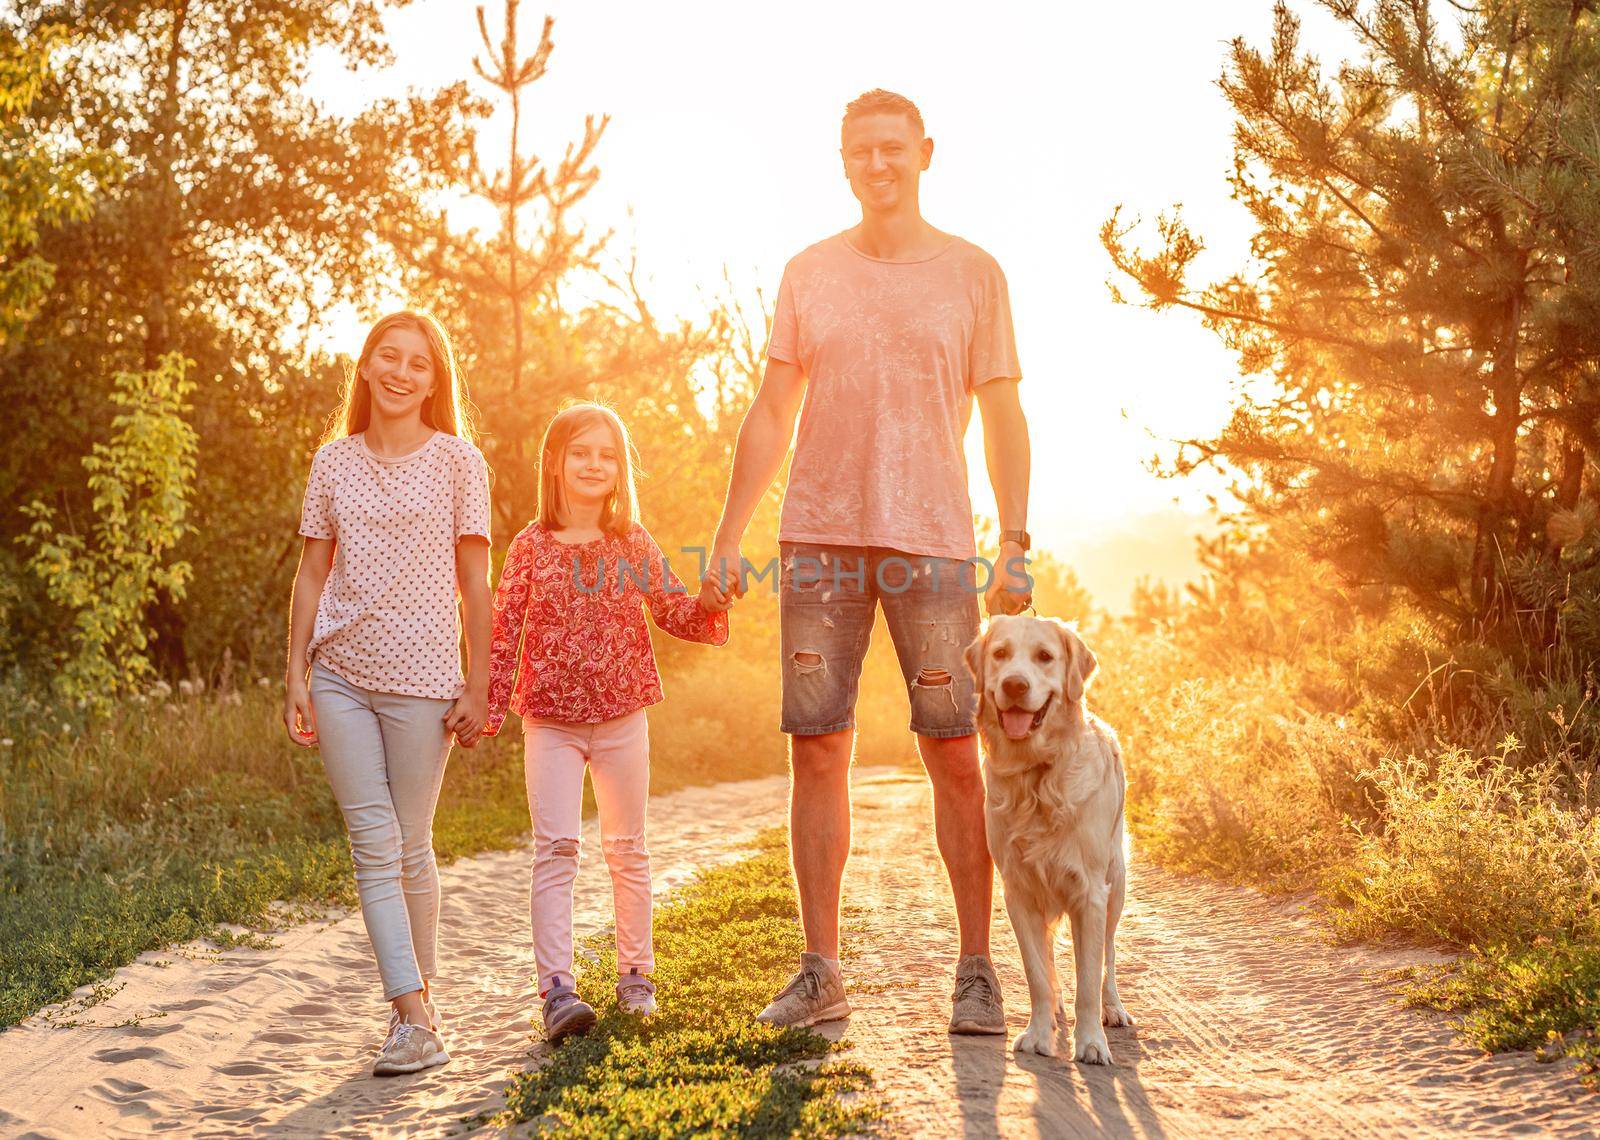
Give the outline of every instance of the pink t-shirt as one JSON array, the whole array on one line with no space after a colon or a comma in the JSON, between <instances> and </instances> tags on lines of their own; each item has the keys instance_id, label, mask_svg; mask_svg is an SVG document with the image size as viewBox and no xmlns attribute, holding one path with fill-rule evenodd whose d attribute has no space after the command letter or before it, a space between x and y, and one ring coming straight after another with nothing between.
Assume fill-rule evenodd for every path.
<instances>
[{"instance_id":1,"label":"pink t-shirt","mask_svg":"<svg viewBox=\"0 0 1600 1140\"><path fill-rule=\"evenodd\" d=\"M879 260L856 251L840 233L808 248L788 262L780 288L767 355L803 367L808 384L780 520L780 541L894 548L905 552L963 559L976 554L963 439L971 416L974 388L994 379L1020 379L1007 286L998 262L978 247L957 237L934 256L913 262Z\"/></svg>"},{"instance_id":2,"label":"pink t-shirt","mask_svg":"<svg viewBox=\"0 0 1600 1140\"><path fill-rule=\"evenodd\" d=\"M336 541L335 559L321 596L308 657L357 686L374 691L454 700L464 689L460 658L455 547L463 535L489 536L489 502L486 461L475 445L447 432L436 432L422 447L402 457L384 458L369 450L361 433L341 438L320 447L313 461L302 512L300 535Z\"/></svg>"}]
</instances>

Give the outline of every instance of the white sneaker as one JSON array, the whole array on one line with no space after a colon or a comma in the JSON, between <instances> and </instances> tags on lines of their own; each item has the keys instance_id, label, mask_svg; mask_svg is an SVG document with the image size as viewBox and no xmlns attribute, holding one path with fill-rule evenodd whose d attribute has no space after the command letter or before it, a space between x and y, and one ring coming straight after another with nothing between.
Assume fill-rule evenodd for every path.
<instances>
[{"instance_id":1,"label":"white sneaker","mask_svg":"<svg viewBox=\"0 0 1600 1140\"><path fill-rule=\"evenodd\" d=\"M401 1022L393 1030L384 1044L374 1064L373 1072L375 1076L404 1074L443 1064L450 1059L437 1032L422 1026Z\"/></svg>"}]
</instances>

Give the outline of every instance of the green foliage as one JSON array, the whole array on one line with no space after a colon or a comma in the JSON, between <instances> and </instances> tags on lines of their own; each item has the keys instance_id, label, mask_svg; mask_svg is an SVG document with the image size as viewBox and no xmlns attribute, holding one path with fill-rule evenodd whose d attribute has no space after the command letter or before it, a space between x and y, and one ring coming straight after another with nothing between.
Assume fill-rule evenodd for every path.
<instances>
[{"instance_id":1,"label":"green foliage","mask_svg":"<svg viewBox=\"0 0 1600 1140\"><path fill-rule=\"evenodd\" d=\"M1539 937L1528 943L1494 946L1437 971L1420 971L1407 988L1411 1003L1459 1014L1467 1036L1489 1050L1537 1050L1542 1058L1571 1057L1591 1088L1600 1088L1600 949L1592 939L1581 941Z\"/></svg>"},{"instance_id":2,"label":"green foliage","mask_svg":"<svg viewBox=\"0 0 1600 1140\"><path fill-rule=\"evenodd\" d=\"M786 847L781 835L767 835L757 856L706 871L658 908L655 924L659 1013L645 1022L615 1009L612 987L616 977L615 950L606 937L590 943L595 959L580 969L579 994L604 1014L584 1037L569 1039L531 1071L514 1077L507 1091L507 1122L535 1121L543 1134L573 1137L786 1136L816 1137L858 1135L885 1114L881 1099L870 1095L871 1074L857 1064L817 1063L833 1049L828 1041L808 1030L782 1030L753 1022L753 1015L786 980L804 945L798 929Z\"/></svg>"},{"instance_id":3,"label":"green foliage","mask_svg":"<svg viewBox=\"0 0 1600 1140\"><path fill-rule=\"evenodd\" d=\"M1280 2L1265 49L1234 40L1220 86L1236 114L1233 194L1254 217L1253 264L1210 286L1193 286L1187 277L1204 244L1174 214L1162 218L1152 251L1140 251L1115 215L1101 233L1113 263L1151 308L1181 307L1198 314L1263 382L1241 386L1231 421L1212 438L1185 441L1171 469L1180 473L1206 463L1232 471L1250 522L1270 521L1349 588L1398 590L1434 616L1514 641L1506 622L1526 601L1507 583L1517 567L1543 561L1550 577L1593 573L1593 558L1572 548L1592 526L1600 383L1600 152L1600 22L1592 5L1503 0L1462 8L1459 30L1443 25L1431 7L1399 0L1335 0L1324 5L1360 46L1360 57L1327 72L1301 44L1299 20Z\"/></svg>"},{"instance_id":4,"label":"green foliage","mask_svg":"<svg viewBox=\"0 0 1600 1140\"><path fill-rule=\"evenodd\" d=\"M1397 932L1416 939L1462 945L1513 946L1541 939L1600 939L1600 816L1574 803L1562 785L1562 773L1552 766L1515 768L1507 759L1513 745L1507 744L1495 755L1481 759L1456 748L1428 759L1384 757L1370 776L1384 805L1382 826L1362 834L1340 876L1338 927L1354 937Z\"/></svg>"},{"instance_id":5,"label":"green foliage","mask_svg":"<svg viewBox=\"0 0 1600 1140\"><path fill-rule=\"evenodd\" d=\"M43 229L87 217L96 188L115 176L119 164L109 152L84 152L28 129L23 122L51 71L51 54L68 40L66 29L61 24L42 24L29 39L0 24L0 349L24 327L55 280L55 266L34 249Z\"/></svg>"},{"instance_id":6,"label":"green foliage","mask_svg":"<svg viewBox=\"0 0 1600 1140\"><path fill-rule=\"evenodd\" d=\"M465 85L373 104L355 115L335 117L315 105L305 91L313 57L323 66L381 64L387 57L376 0L275 0L247 5L197 0L77 6L56 66L14 126L25 139L57 142L66 154L117 153L121 176L95 199L93 210L41 232L33 249L56 274L34 317L0 355L0 396L18 429L0 460L0 501L44 502L78 521L93 514L77 461L89 440L110 435L112 376L151 369L172 350L191 361L193 424L199 438L189 528L174 555L195 567L187 604L165 595L149 613L154 665L168 677L219 671L226 653L244 661L281 653L282 610L293 568L295 521L310 451L337 398L338 367L307 340L335 304L371 305L375 283L393 279L395 243L428 224L471 136ZM24 579L0 653L12 664L44 677L65 650L62 614L43 589ZM58 24L60 4L25 0L7 19L31 42ZM26 528L25 517L0 513L0 547Z\"/></svg>"},{"instance_id":7,"label":"green foliage","mask_svg":"<svg viewBox=\"0 0 1600 1140\"><path fill-rule=\"evenodd\" d=\"M144 613L162 595L181 600L191 567L168 556L185 533L195 466L196 434L184 418L193 386L180 353L170 353L152 371L119 373L111 400L121 411L112 421L111 441L95 444L83 460L93 520L88 537L57 525L55 509L37 499L24 511L34 521L22 541L33 551L28 566L46 582L50 598L73 615L73 651L56 679L64 695L104 707L121 692L135 687L151 673Z\"/></svg>"}]
</instances>

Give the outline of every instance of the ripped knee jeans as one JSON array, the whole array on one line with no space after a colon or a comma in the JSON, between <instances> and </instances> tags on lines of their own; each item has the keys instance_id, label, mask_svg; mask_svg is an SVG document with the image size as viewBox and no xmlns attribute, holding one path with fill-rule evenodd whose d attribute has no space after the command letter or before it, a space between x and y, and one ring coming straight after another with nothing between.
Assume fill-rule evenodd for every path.
<instances>
[{"instance_id":1,"label":"ripped knee jeans","mask_svg":"<svg viewBox=\"0 0 1600 1140\"><path fill-rule=\"evenodd\" d=\"M593 725L532 718L524 719L525 775L534 836L530 913L540 994L545 994L555 985L573 985L573 894L583 848L581 825L584 772L589 772L598 809L602 850L612 883L619 973L653 971L651 873L644 833L649 784L648 729L645 710Z\"/></svg>"},{"instance_id":2,"label":"ripped knee jeans","mask_svg":"<svg viewBox=\"0 0 1600 1140\"><path fill-rule=\"evenodd\" d=\"M972 568L960 560L902 552L887 548L840 546L783 542L779 577L782 668L782 732L797 735L819 735L854 728L860 674L877 608L881 604L905 682L910 704L910 730L919 735L936 738L962 737L975 732L976 692L962 655L980 631L979 596Z\"/></svg>"}]
</instances>

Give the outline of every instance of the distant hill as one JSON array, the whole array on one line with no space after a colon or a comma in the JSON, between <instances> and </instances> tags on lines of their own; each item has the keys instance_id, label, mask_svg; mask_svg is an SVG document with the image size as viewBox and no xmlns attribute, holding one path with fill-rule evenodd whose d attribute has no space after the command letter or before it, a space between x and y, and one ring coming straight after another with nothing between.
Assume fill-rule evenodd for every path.
<instances>
[{"instance_id":1,"label":"distant hill","mask_svg":"<svg viewBox=\"0 0 1600 1140\"><path fill-rule=\"evenodd\" d=\"M1099 530L1050 542L1049 551L1071 568L1089 592L1096 606L1115 614L1127 613L1135 581L1144 577L1176 587L1198 578L1201 570L1195 555L1196 537L1215 533L1215 524L1211 516L1175 508L1130 517L1113 530Z\"/></svg>"}]
</instances>

